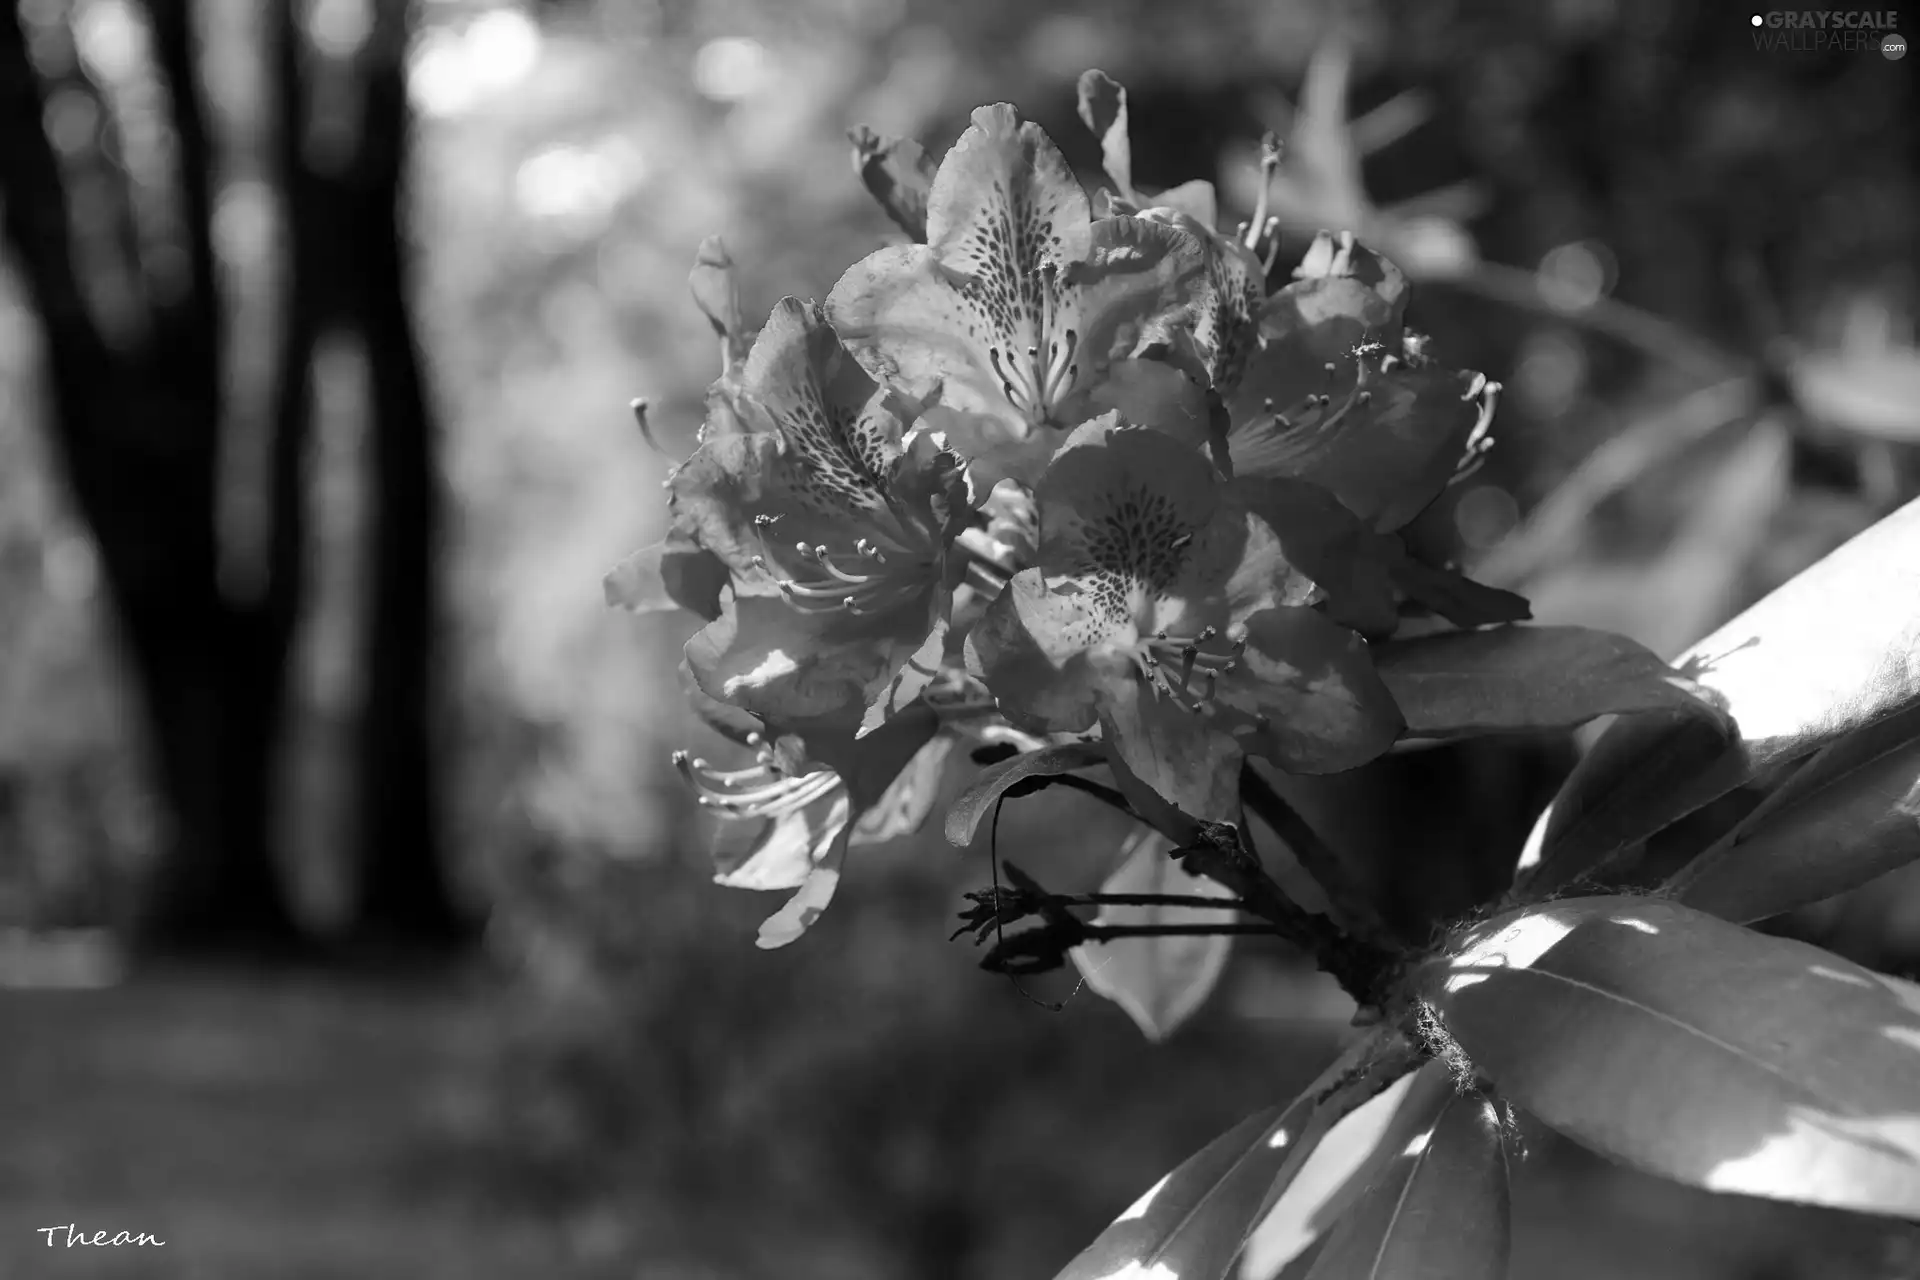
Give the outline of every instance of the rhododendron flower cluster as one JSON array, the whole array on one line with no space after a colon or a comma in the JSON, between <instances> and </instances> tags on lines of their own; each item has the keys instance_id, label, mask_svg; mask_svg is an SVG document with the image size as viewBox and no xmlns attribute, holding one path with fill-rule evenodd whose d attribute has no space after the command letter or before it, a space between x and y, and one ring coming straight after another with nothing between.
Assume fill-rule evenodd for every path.
<instances>
[{"instance_id":1,"label":"rhododendron flower cluster","mask_svg":"<svg viewBox=\"0 0 1920 1280\"><path fill-rule=\"evenodd\" d=\"M912 830L926 818L956 740L1009 753L1086 743L1140 810L1158 805L1198 823L1239 823L1244 759L1303 774L1353 769L1391 748L1409 723L1372 654L1408 618L1472 628L1526 617L1524 602L1414 558L1397 535L1486 449L1497 385L1444 367L1405 326L1408 283L1392 265L1336 230L1318 238L1284 284L1269 288L1279 244L1261 209L1237 231L1222 231L1208 183L1151 196L1132 185L1123 93L1092 72L1082 83L1082 116L1102 141L1110 186L1090 196L1047 134L1006 105L982 107L937 165L916 145L856 132L856 169L911 242L881 248L848 268L823 304L786 299L749 335L718 240L703 246L693 290L722 338L723 364L696 447L668 480L669 534L609 577L609 597L634 609L676 605L706 620L684 651L688 694L710 723L754 753L741 769L676 757L704 805L724 820L716 856L720 883L795 894L762 931L763 946L795 939L831 901L848 847Z\"/></svg>"}]
</instances>

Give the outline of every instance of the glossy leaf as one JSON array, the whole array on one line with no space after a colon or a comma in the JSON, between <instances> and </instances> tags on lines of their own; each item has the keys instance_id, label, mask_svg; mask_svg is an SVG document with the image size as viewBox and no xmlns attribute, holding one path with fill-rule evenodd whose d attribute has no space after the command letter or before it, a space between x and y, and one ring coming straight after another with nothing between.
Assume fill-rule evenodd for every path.
<instances>
[{"instance_id":1,"label":"glossy leaf","mask_svg":"<svg viewBox=\"0 0 1920 1280\"><path fill-rule=\"evenodd\" d=\"M1346 1116L1328 1132L1270 1208L1247 1242L1239 1268L1239 1280L1271 1280L1338 1222L1411 1139L1429 1131L1456 1089L1450 1073L1438 1062L1428 1062Z\"/></svg>"},{"instance_id":2,"label":"glossy leaf","mask_svg":"<svg viewBox=\"0 0 1920 1280\"><path fill-rule=\"evenodd\" d=\"M1011 789L1020 785L1106 763L1105 750L1097 744L1068 743L1018 755L984 769L976 781L949 807L945 829L947 837L954 845L964 847L971 843L979 824L997 801Z\"/></svg>"},{"instance_id":3,"label":"glossy leaf","mask_svg":"<svg viewBox=\"0 0 1920 1280\"><path fill-rule=\"evenodd\" d=\"M1468 932L1414 972L1412 983L1474 1066L1509 1099L1594 1150L1642 1170L1706 1189L1902 1216L1920 1216L1920 988L1878 975L1807 944L1764 936L1666 900L1625 897L1568 898L1509 913Z\"/></svg>"},{"instance_id":4,"label":"glossy leaf","mask_svg":"<svg viewBox=\"0 0 1920 1280\"><path fill-rule=\"evenodd\" d=\"M1501 1126L1493 1105L1483 1096L1455 1094L1446 1100L1431 1128L1408 1141L1337 1225L1308 1273L1307 1280L1505 1280L1511 1236L1507 1154Z\"/></svg>"},{"instance_id":5,"label":"glossy leaf","mask_svg":"<svg viewBox=\"0 0 1920 1280\"><path fill-rule=\"evenodd\" d=\"M1445 633L1373 646L1374 664L1407 719L1407 736L1440 738L1499 732L1571 728L1606 714L1693 708L1702 701L1694 686L1648 650L1626 637L1578 627L1510 626L1487 630Z\"/></svg>"},{"instance_id":6,"label":"glossy leaf","mask_svg":"<svg viewBox=\"0 0 1920 1280\"><path fill-rule=\"evenodd\" d=\"M1132 937L1082 944L1068 953L1091 990L1121 1006L1150 1040L1161 1041L1197 1011L1217 984L1231 950L1232 937L1224 935ZM1100 889L1106 894L1203 896L1231 900L1233 892L1212 879L1188 874L1169 855L1175 843L1145 826L1130 837L1123 848L1121 863ZM1236 910L1180 906L1108 906L1103 906L1094 921L1100 924L1134 926L1228 924L1238 918Z\"/></svg>"},{"instance_id":7,"label":"glossy leaf","mask_svg":"<svg viewBox=\"0 0 1920 1280\"><path fill-rule=\"evenodd\" d=\"M1412 1065L1404 1044L1383 1030L1357 1041L1292 1103L1258 1113L1220 1136L1156 1183L1055 1278L1061 1280L1165 1280L1224 1280L1249 1233L1331 1128Z\"/></svg>"},{"instance_id":8,"label":"glossy leaf","mask_svg":"<svg viewBox=\"0 0 1920 1280\"><path fill-rule=\"evenodd\" d=\"M1736 922L1758 920L1848 891L1920 857L1920 705L1823 747L1732 831L1670 879L1666 889L1678 901Z\"/></svg>"},{"instance_id":9,"label":"glossy leaf","mask_svg":"<svg viewBox=\"0 0 1920 1280\"><path fill-rule=\"evenodd\" d=\"M1688 651L1674 665L1722 698L1738 726L1738 738L1717 742L1710 727L1687 715L1624 721L1612 727L1582 760L1542 819L1522 865L1540 864L1531 882L1543 890L1568 883L1587 868L1725 794L1920 701L1920 504L1918 499L1865 531Z\"/></svg>"}]
</instances>

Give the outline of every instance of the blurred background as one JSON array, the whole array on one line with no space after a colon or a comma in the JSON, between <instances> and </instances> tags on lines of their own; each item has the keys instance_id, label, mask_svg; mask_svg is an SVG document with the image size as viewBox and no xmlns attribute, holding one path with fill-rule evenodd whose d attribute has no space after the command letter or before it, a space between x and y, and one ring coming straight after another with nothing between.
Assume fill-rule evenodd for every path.
<instances>
[{"instance_id":1,"label":"blurred background","mask_svg":"<svg viewBox=\"0 0 1920 1280\"><path fill-rule=\"evenodd\" d=\"M1347 1031L1344 998L1285 951L1242 948L1213 1004L1166 1045L1150 1046L1116 1008L1063 984L1042 1009L945 940L960 891L987 880L985 847L958 853L933 831L868 855L826 921L789 951L755 951L752 928L777 900L711 886L703 829L666 756L717 743L682 711L672 662L687 625L607 611L601 573L661 531L664 457L636 434L627 403L642 395L667 452L690 449L715 345L684 284L699 239L724 234L752 315L786 294L822 298L844 266L895 234L855 179L845 132L858 123L944 149L979 102L1014 101L1095 181L1099 150L1074 119L1074 80L1097 65L1129 87L1137 183L1214 179L1233 218L1253 208L1261 132L1289 140L1273 203L1291 235L1278 280L1319 226L1353 228L1416 277L1411 319L1445 362L1504 382L1496 452L1413 530L1555 620L1615 628L1670 656L1920 490L1920 158L1916 64L1866 52L1757 48L1749 8L1700 0L1189 0L550 0L0 0L0 1276L953 1279L1049 1276L1145 1187L1225 1125L1304 1086ZM1517 1190L1516 1277L1917 1277L1920 1237L1901 1225L1689 1192L1615 1170L1539 1131ZM1291 791L1403 922L1444 919L1500 885L1577 744L1535 740L1424 751ZM1920 877L1907 873L1772 925L1895 973L1920 966ZM1053 793L1008 809L1001 849L1095 879L1124 834L1096 804ZM61 1224L162 1237L163 1249L48 1249L38 1228Z\"/></svg>"}]
</instances>

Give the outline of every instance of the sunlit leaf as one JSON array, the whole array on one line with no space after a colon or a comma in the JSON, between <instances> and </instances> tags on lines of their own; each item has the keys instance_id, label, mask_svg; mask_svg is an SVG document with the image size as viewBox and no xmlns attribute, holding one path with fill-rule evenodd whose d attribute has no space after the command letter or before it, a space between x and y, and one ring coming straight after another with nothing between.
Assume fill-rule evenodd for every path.
<instances>
[{"instance_id":1,"label":"sunlit leaf","mask_svg":"<svg viewBox=\"0 0 1920 1280\"><path fill-rule=\"evenodd\" d=\"M1887 979L1804 943L1767 937L1672 902L1649 898L1599 897L1557 900L1501 916L1463 935L1416 971L1411 982L1476 1069L1518 1105L1596 1151L1651 1173L1701 1188L1902 1216L1920 1216L1920 988Z\"/></svg>"},{"instance_id":2,"label":"sunlit leaf","mask_svg":"<svg viewBox=\"0 0 1920 1280\"><path fill-rule=\"evenodd\" d=\"M1103 748L1096 744L1069 743L1015 756L985 769L974 783L949 807L945 829L949 842L963 847L971 843L978 825L995 803L1013 787L1105 763L1106 755Z\"/></svg>"},{"instance_id":3,"label":"sunlit leaf","mask_svg":"<svg viewBox=\"0 0 1920 1280\"><path fill-rule=\"evenodd\" d=\"M1055 1278L1059 1280L1224 1280L1250 1232L1330 1128L1413 1065L1403 1046L1393 1034L1380 1030L1355 1043L1292 1103L1256 1114L1219 1137L1156 1183Z\"/></svg>"},{"instance_id":4,"label":"sunlit leaf","mask_svg":"<svg viewBox=\"0 0 1920 1280\"><path fill-rule=\"evenodd\" d=\"M1239 1269L1239 1280L1270 1280L1333 1227L1412 1139L1431 1130L1442 1108L1455 1093L1454 1081L1443 1065L1431 1061L1346 1116L1328 1132L1270 1208L1247 1242Z\"/></svg>"},{"instance_id":5,"label":"sunlit leaf","mask_svg":"<svg viewBox=\"0 0 1920 1280\"><path fill-rule=\"evenodd\" d=\"M1507 1153L1499 1119L1491 1102L1475 1093L1448 1097L1431 1128L1412 1137L1335 1227L1306 1280L1505 1280L1511 1244Z\"/></svg>"},{"instance_id":6,"label":"sunlit leaf","mask_svg":"<svg viewBox=\"0 0 1920 1280\"><path fill-rule=\"evenodd\" d=\"M1408 736L1437 738L1501 732L1570 728L1606 714L1690 708L1701 702L1697 689L1655 655L1627 637L1578 627L1505 626L1487 630L1451 632L1373 646L1373 663L1405 715Z\"/></svg>"},{"instance_id":7,"label":"sunlit leaf","mask_svg":"<svg viewBox=\"0 0 1920 1280\"><path fill-rule=\"evenodd\" d=\"M1090 989L1119 1005L1150 1040L1161 1041L1199 1009L1216 984L1230 954L1232 938L1225 935L1132 937L1082 944L1068 953ZM1212 879L1188 874L1169 855L1175 843L1151 829L1139 828L1124 845L1121 864L1100 888L1104 894L1200 896L1231 900L1233 892ZM1097 924L1132 926L1232 924L1238 914L1234 910L1179 906L1105 906L1094 919Z\"/></svg>"},{"instance_id":8,"label":"sunlit leaf","mask_svg":"<svg viewBox=\"0 0 1920 1280\"><path fill-rule=\"evenodd\" d=\"M1736 922L1758 920L1853 889L1920 857L1920 704L1824 747L1728 834L1673 877L1666 888L1678 901Z\"/></svg>"},{"instance_id":9,"label":"sunlit leaf","mask_svg":"<svg viewBox=\"0 0 1920 1280\"><path fill-rule=\"evenodd\" d=\"M1697 719L1685 715L1620 721L1605 734L1571 775L1536 830L1525 864L1540 863L1532 882L1543 889L1566 883L1601 859L1646 837L1726 793L1920 701L1920 501L1914 501L1868 529L1688 651L1674 665L1722 698L1737 723L1738 738L1722 742Z\"/></svg>"}]
</instances>

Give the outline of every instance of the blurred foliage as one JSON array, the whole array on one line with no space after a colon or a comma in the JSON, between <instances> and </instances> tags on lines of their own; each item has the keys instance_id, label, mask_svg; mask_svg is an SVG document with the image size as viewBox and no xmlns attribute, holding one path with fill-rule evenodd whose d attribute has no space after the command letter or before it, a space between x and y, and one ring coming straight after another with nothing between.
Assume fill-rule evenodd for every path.
<instances>
[{"instance_id":1,"label":"blurred foliage","mask_svg":"<svg viewBox=\"0 0 1920 1280\"><path fill-rule=\"evenodd\" d=\"M975 102L1013 100L1091 174L1098 149L1074 120L1074 77L1100 65L1130 88L1137 176L1148 187L1208 176L1243 217L1260 133L1292 129L1307 60L1334 33L1352 42L1351 111L1411 101L1416 125L1367 154L1364 194L1381 206L1471 182L1481 207L1446 210L1476 258L1558 281L1560 306L1467 266L1422 285L1411 318L1450 364L1484 369L1508 385L1489 465L1426 515L1416 532L1533 597L1540 618L1617 629L1671 655L1920 488L1920 433L1862 432L1794 401L1794 373L1809 357L1911 352L1920 285L1911 64L1754 51L1743 14L1703 0L1063 3L1016 0L555 0L534 11L489 0L434 0L411 59L410 86L424 118L414 177L420 321L448 428L443 465L457 502L449 574L458 685L446 750L453 839L495 892L495 940L521 976L499 1088L502 1139L602 1256L721 1276L1044 1275L1204 1136L1309 1078L1345 1015L1281 954L1237 957L1229 996L1166 1047L1145 1046L1121 1014L1082 993L1050 1017L941 940L959 889L985 880L985 861L925 837L869 854L893 874L859 876L825 930L775 957L749 945L762 904L705 885L703 840L665 757L696 740L672 675L682 624L625 618L602 607L599 576L625 550L659 536L666 466L636 435L626 405L644 395L663 448L683 457L715 362L711 333L684 293L694 245L724 234L755 315L784 294L823 297L844 265L893 232L853 179L844 133L858 122L943 149ZM65 509L34 431L35 326L0 276L0 610L0 916L38 925L106 919L115 880L146 846L144 800L86 542ZM1420 920L1503 874L1567 758L1558 746L1400 756L1299 802ZM1814 1251L1846 1222L1808 1217L1735 1248L1688 1225L1699 1205L1576 1165L1563 1183L1665 1247L1656 1260L1550 1203L1538 1229L1581 1233L1591 1275L1628 1256L1635 1275L1893 1275L1900 1262ZM247 157L261 71L219 38L210 78L230 149L218 242L243 308L270 294L262 247L275 233ZM1913 876L1808 912L1796 927L1869 963L1898 970L1920 959L1920 881ZM1019 859L1059 858L1096 880L1120 835L1011 807L1000 840ZM321 491L353 466L345 421L323 431ZM1522 1230L1520 1274L1569 1275L1563 1255ZM1724 1235L1770 1219L1736 1205L1712 1220ZM315 32L355 5L315 0ZM1443 805L1468 817L1442 831L1427 816ZM316 670L340 657L322 628Z\"/></svg>"}]
</instances>

